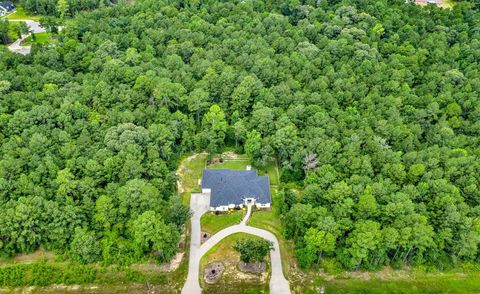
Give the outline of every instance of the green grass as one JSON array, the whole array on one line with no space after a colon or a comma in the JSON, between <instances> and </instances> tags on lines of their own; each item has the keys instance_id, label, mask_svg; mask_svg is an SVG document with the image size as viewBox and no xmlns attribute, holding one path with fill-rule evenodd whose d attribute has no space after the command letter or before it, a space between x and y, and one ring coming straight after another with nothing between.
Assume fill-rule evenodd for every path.
<instances>
[{"instance_id":1,"label":"green grass","mask_svg":"<svg viewBox=\"0 0 480 294\"><path fill-rule=\"evenodd\" d=\"M225 160L221 163L217 163L210 166L207 168L218 169L226 169L241 170L245 170L247 166L253 164L247 159L240 159L238 160ZM258 169L259 175L268 175L270 180L270 186L278 186L279 182L276 165L275 161L270 161L266 167ZM255 169L254 167L251 168Z\"/></svg>"},{"instance_id":2,"label":"green grass","mask_svg":"<svg viewBox=\"0 0 480 294\"><path fill-rule=\"evenodd\" d=\"M5 17L6 19L15 20L23 19L26 20L30 20L39 21L41 17L42 16L36 15L31 15L29 14L24 10L22 6L18 5L17 4L16 10L14 13L10 14Z\"/></svg>"},{"instance_id":3,"label":"green grass","mask_svg":"<svg viewBox=\"0 0 480 294\"><path fill-rule=\"evenodd\" d=\"M240 223L243 217L243 211L231 211L233 212L228 212L224 214L215 215L214 213L208 212L201 216L201 225L202 231L207 232L211 234L214 234L227 227Z\"/></svg>"},{"instance_id":4,"label":"green grass","mask_svg":"<svg viewBox=\"0 0 480 294\"><path fill-rule=\"evenodd\" d=\"M198 154L192 159L184 159L181 164L177 172L181 177L181 182L185 192L193 192L201 190L200 186L197 181L201 178L203 169L204 168L206 155L204 154Z\"/></svg>"},{"instance_id":5,"label":"green grass","mask_svg":"<svg viewBox=\"0 0 480 294\"><path fill-rule=\"evenodd\" d=\"M211 166L210 167L210 168L217 169L226 169L241 170L245 170L248 164L249 166L250 164L251 163L247 160L226 160L222 163L218 163Z\"/></svg>"},{"instance_id":6,"label":"green grass","mask_svg":"<svg viewBox=\"0 0 480 294\"><path fill-rule=\"evenodd\" d=\"M34 44L39 45L43 45L54 42L55 40L51 38L55 35L50 34L52 33L45 32L43 33L36 33L35 35L35 39L34 41L32 36L27 37L23 43L21 44L24 46L26 46Z\"/></svg>"},{"instance_id":7,"label":"green grass","mask_svg":"<svg viewBox=\"0 0 480 294\"><path fill-rule=\"evenodd\" d=\"M260 175L268 175L270 180L270 185L273 186L278 186L279 184L279 180L278 176L277 167L275 161L270 161L267 166L263 169L260 169L259 172Z\"/></svg>"},{"instance_id":8,"label":"green grass","mask_svg":"<svg viewBox=\"0 0 480 294\"><path fill-rule=\"evenodd\" d=\"M322 285L325 289L325 293L416 293L480 293L480 274L469 274L465 275L457 274L436 274L434 275L425 275L396 280L389 280L389 281L377 279L366 280L358 279L337 279L329 281L325 281L318 277L312 285L303 289L302 293L317 293L316 288Z\"/></svg>"},{"instance_id":9,"label":"green grass","mask_svg":"<svg viewBox=\"0 0 480 294\"><path fill-rule=\"evenodd\" d=\"M227 237L213 247L202 257L200 265L200 276L203 293L269 293L269 283L270 274L266 273L262 275L240 273L237 266L240 260L239 255L233 248L234 243L240 239L259 239L259 237L243 233L236 233ZM206 265L215 261L220 261L225 265L225 270L220 280L215 284L206 284L203 279L203 273ZM267 256L267 271L270 272L269 259Z\"/></svg>"}]
</instances>

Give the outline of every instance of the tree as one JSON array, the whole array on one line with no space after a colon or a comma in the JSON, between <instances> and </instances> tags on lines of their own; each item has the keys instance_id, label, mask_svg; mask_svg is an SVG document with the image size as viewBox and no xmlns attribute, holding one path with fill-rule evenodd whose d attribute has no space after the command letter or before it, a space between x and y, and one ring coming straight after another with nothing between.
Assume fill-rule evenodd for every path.
<instances>
[{"instance_id":1,"label":"tree","mask_svg":"<svg viewBox=\"0 0 480 294\"><path fill-rule=\"evenodd\" d=\"M259 132L255 130L250 131L252 132L247 133L247 138L245 144L244 149L251 161L255 161L261 156L261 152L262 146L261 136Z\"/></svg>"},{"instance_id":2,"label":"tree","mask_svg":"<svg viewBox=\"0 0 480 294\"><path fill-rule=\"evenodd\" d=\"M70 254L72 258L82 263L91 263L99 260L101 251L100 250L99 244L95 235L95 232L84 229L86 228L77 227L73 236L73 239L70 245Z\"/></svg>"},{"instance_id":3,"label":"tree","mask_svg":"<svg viewBox=\"0 0 480 294\"><path fill-rule=\"evenodd\" d=\"M54 16L42 16L39 21L41 26L47 30L45 31L52 33L56 33L58 32L58 28L60 24L60 22L58 18ZM59 2L62 1L66 1L64 0L59 0ZM69 9L65 10L66 11Z\"/></svg>"},{"instance_id":4,"label":"tree","mask_svg":"<svg viewBox=\"0 0 480 294\"><path fill-rule=\"evenodd\" d=\"M348 251L351 256L351 260L346 265L355 269L357 269L361 266L362 262L368 260L370 254L376 250L378 250L378 246L382 241L382 235L380 229L380 224L376 222L366 220L368 221L360 221L355 224L355 228L348 236L345 243L349 246Z\"/></svg>"},{"instance_id":5,"label":"tree","mask_svg":"<svg viewBox=\"0 0 480 294\"><path fill-rule=\"evenodd\" d=\"M258 262L263 262L266 256L273 248L273 243L269 241L262 239L241 239L237 240L233 247L234 250L240 253L240 259L245 263L255 262L260 263Z\"/></svg>"},{"instance_id":6,"label":"tree","mask_svg":"<svg viewBox=\"0 0 480 294\"><path fill-rule=\"evenodd\" d=\"M336 243L336 239L334 235L328 232L322 231L315 228L311 228L307 230L307 231L304 237L307 250L317 255L317 264L321 260L323 252L330 253L334 251Z\"/></svg>"},{"instance_id":7,"label":"tree","mask_svg":"<svg viewBox=\"0 0 480 294\"><path fill-rule=\"evenodd\" d=\"M61 19L64 19L66 14L67 13L69 9L69 5L67 1L65 0L58 0L57 4L56 9Z\"/></svg>"},{"instance_id":8,"label":"tree","mask_svg":"<svg viewBox=\"0 0 480 294\"><path fill-rule=\"evenodd\" d=\"M359 219L367 219L376 216L377 212L377 207L378 205L374 195L373 196L372 188L369 184L367 186L364 191L364 192L359 198L357 205L357 214Z\"/></svg>"},{"instance_id":9,"label":"tree","mask_svg":"<svg viewBox=\"0 0 480 294\"><path fill-rule=\"evenodd\" d=\"M135 220L132 225L132 230L135 241L141 250L145 252L152 252L162 261L169 261L174 256L177 251L177 246L180 236L175 227L171 225L166 225L161 216L153 211L146 211Z\"/></svg>"},{"instance_id":10,"label":"tree","mask_svg":"<svg viewBox=\"0 0 480 294\"><path fill-rule=\"evenodd\" d=\"M116 222L117 216L117 210L116 206L111 197L105 195L101 195L96 201L96 212L94 216L95 220L104 227L105 230L110 230Z\"/></svg>"},{"instance_id":11,"label":"tree","mask_svg":"<svg viewBox=\"0 0 480 294\"><path fill-rule=\"evenodd\" d=\"M207 147L207 150L211 153L216 153L223 146L228 125L225 119L225 114L219 105L213 104L203 118L202 125L205 130L207 135L210 142Z\"/></svg>"}]
</instances>

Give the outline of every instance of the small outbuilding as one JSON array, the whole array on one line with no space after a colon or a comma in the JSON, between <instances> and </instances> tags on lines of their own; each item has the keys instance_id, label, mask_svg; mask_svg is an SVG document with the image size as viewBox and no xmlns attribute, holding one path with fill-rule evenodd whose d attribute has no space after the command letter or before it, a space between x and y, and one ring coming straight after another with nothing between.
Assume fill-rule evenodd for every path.
<instances>
[{"instance_id":1,"label":"small outbuilding","mask_svg":"<svg viewBox=\"0 0 480 294\"><path fill-rule=\"evenodd\" d=\"M242 207L248 203L254 204L258 208L269 208L271 204L270 185L268 176L258 176L256 170L239 170L217 169L204 169L201 182L202 188L202 193L210 194L210 211L227 211L234 208Z\"/></svg>"}]
</instances>

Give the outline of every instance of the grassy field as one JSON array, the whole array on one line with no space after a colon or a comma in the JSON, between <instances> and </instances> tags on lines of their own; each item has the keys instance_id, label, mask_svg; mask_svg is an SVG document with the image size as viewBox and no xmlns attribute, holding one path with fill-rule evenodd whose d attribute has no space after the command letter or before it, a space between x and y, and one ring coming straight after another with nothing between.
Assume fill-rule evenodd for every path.
<instances>
[{"instance_id":1,"label":"grassy field","mask_svg":"<svg viewBox=\"0 0 480 294\"><path fill-rule=\"evenodd\" d=\"M388 278L372 278L368 279L362 278L356 278L346 279L338 278L327 281L322 277L318 276L312 279L306 279L300 290L303 293L318 294L318 288L323 287L326 293L421 293L480 293L480 273L434 273L436 274L426 273L414 274L407 272L404 277Z\"/></svg>"},{"instance_id":2,"label":"grassy field","mask_svg":"<svg viewBox=\"0 0 480 294\"><path fill-rule=\"evenodd\" d=\"M239 210L241 211L236 211L228 212L224 214L215 215L214 213L208 212L201 216L201 225L202 231L207 232L211 234L214 234L227 227L240 223L243 217L243 211Z\"/></svg>"},{"instance_id":3,"label":"grassy field","mask_svg":"<svg viewBox=\"0 0 480 294\"><path fill-rule=\"evenodd\" d=\"M180 193L191 192L197 192L201 190L200 186L197 181L202 177L202 173L205 163L206 154L197 154L190 157L186 158L182 161L178 170L177 171L177 175L179 175L181 179L181 189Z\"/></svg>"},{"instance_id":4,"label":"grassy field","mask_svg":"<svg viewBox=\"0 0 480 294\"><path fill-rule=\"evenodd\" d=\"M30 263L19 263L0 266L0 287L4 287L8 288L13 287L35 286L44 287L54 284L71 285L89 285L93 284L98 285L104 288L113 287L119 285L141 283L139 284L149 283L165 290L173 292L180 289L183 284L186 271L186 261L177 271L169 273L165 272L158 272L154 266L153 269L135 270L131 267L115 266L104 267L96 264L82 265L74 262L42 261L37 261Z\"/></svg>"},{"instance_id":5,"label":"grassy field","mask_svg":"<svg viewBox=\"0 0 480 294\"><path fill-rule=\"evenodd\" d=\"M232 247L235 242L240 239L245 238L257 239L258 237L242 233L238 233L229 236L224 239L204 255L201 260L200 269L201 285L204 290L203 293L269 293L269 288L268 284L270 276L269 256L267 259L267 273L261 274L250 274L241 272L238 268L238 264L240 260L239 255ZM219 281L215 284L210 285L205 283L203 277L204 270L206 265L215 261L220 261L224 264L225 270Z\"/></svg>"},{"instance_id":6,"label":"grassy field","mask_svg":"<svg viewBox=\"0 0 480 294\"><path fill-rule=\"evenodd\" d=\"M41 17L42 16L35 15L31 15L26 12L21 5L17 5L16 10L14 13L10 14L5 17L6 19L15 20L21 19L24 20L30 20L39 21Z\"/></svg>"},{"instance_id":7,"label":"grassy field","mask_svg":"<svg viewBox=\"0 0 480 294\"><path fill-rule=\"evenodd\" d=\"M34 44L39 45L43 45L57 41L56 40L52 38L54 37L51 33L45 32L43 33L36 33L35 35L35 39L34 41L32 36L27 37L23 43L21 44L24 46L26 46Z\"/></svg>"},{"instance_id":8,"label":"grassy field","mask_svg":"<svg viewBox=\"0 0 480 294\"><path fill-rule=\"evenodd\" d=\"M211 166L209 166L209 168L218 169L226 169L241 170L245 170L248 164L249 165L250 165L250 161L246 160L227 160L221 163L217 163Z\"/></svg>"}]
</instances>

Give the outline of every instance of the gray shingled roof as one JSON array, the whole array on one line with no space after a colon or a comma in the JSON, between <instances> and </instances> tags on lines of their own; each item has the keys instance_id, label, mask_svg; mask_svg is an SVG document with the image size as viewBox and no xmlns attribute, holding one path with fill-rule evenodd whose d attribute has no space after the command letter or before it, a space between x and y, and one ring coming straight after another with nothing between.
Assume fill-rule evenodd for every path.
<instances>
[{"instance_id":1,"label":"gray shingled roof","mask_svg":"<svg viewBox=\"0 0 480 294\"><path fill-rule=\"evenodd\" d=\"M204 169L202 177L202 189L211 189L210 207L215 207L233 204L242 204L244 198L255 198L258 203L271 203L270 188L268 176L257 176L257 172L254 170L238 170L216 169Z\"/></svg>"},{"instance_id":2,"label":"gray shingled roof","mask_svg":"<svg viewBox=\"0 0 480 294\"><path fill-rule=\"evenodd\" d=\"M5 2L0 2L0 6L4 8L5 8L6 11L10 11L14 9L15 7L15 5L10 1L3 1Z\"/></svg>"}]
</instances>

